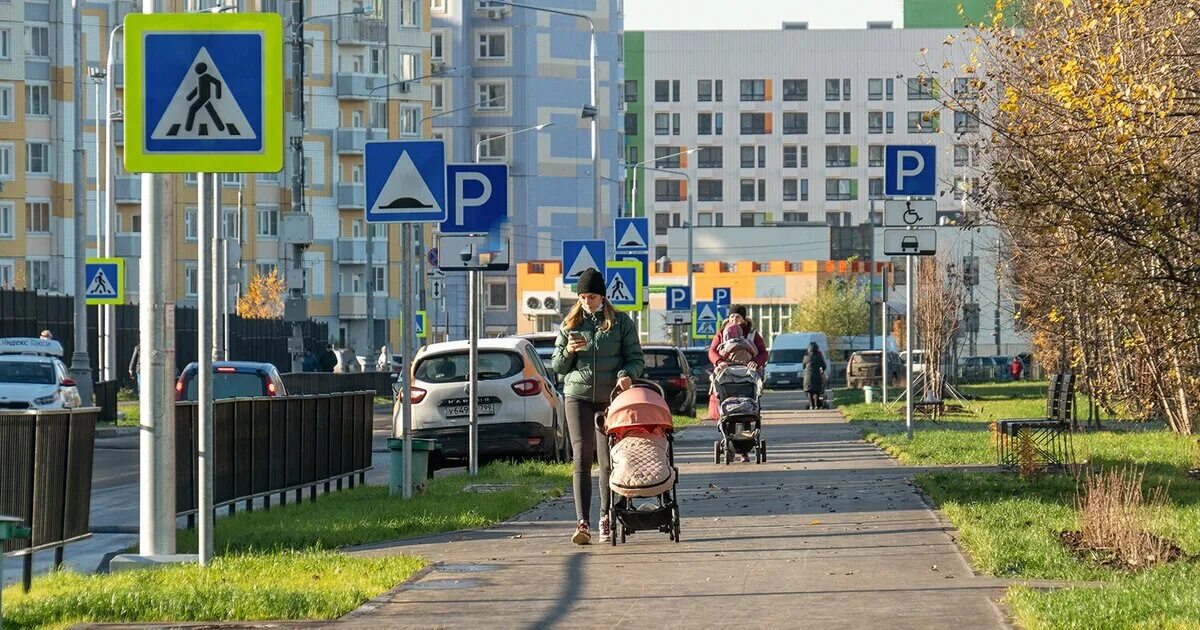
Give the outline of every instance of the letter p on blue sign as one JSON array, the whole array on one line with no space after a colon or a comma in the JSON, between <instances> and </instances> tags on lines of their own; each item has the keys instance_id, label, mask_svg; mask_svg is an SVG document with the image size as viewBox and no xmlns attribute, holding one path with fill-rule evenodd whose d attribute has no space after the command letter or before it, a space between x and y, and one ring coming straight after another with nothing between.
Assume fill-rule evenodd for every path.
<instances>
[{"instance_id":1,"label":"letter p on blue sign","mask_svg":"<svg viewBox=\"0 0 1200 630\"><path fill-rule=\"evenodd\" d=\"M885 152L885 194L889 196L931 197L936 195L936 166L937 150L935 146L921 145L887 145Z\"/></svg>"}]
</instances>

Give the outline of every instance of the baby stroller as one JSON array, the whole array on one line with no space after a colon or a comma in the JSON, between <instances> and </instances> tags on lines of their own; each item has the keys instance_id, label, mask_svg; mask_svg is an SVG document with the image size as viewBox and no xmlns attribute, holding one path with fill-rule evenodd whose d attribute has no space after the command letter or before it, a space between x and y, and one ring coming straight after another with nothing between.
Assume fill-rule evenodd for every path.
<instances>
[{"instance_id":1,"label":"baby stroller","mask_svg":"<svg viewBox=\"0 0 1200 630\"><path fill-rule=\"evenodd\" d=\"M627 535L638 531L655 530L669 534L671 541L680 542L680 519L677 495L678 470L675 464L673 448L673 418L660 386L651 381L635 380L630 388L615 394L605 415L603 429L609 440L611 468L610 477L610 522L613 528L612 544L624 543Z\"/></svg>"},{"instance_id":2,"label":"baby stroller","mask_svg":"<svg viewBox=\"0 0 1200 630\"><path fill-rule=\"evenodd\" d=\"M816 406L812 409L832 409L832 405L828 397L829 387L829 375L827 371L823 373L822 382L822 389L816 396Z\"/></svg>"},{"instance_id":3,"label":"baby stroller","mask_svg":"<svg viewBox=\"0 0 1200 630\"><path fill-rule=\"evenodd\" d=\"M761 437L761 410L760 406L761 380L757 371L747 366L725 364L714 370L713 387L717 396L719 407L718 424L722 438L714 442L714 453L715 463L720 464L723 456L726 465L732 462L734 454L742 455L754 450L756 463L766 462L766 440Z\"/></svg>"}]
</instances>

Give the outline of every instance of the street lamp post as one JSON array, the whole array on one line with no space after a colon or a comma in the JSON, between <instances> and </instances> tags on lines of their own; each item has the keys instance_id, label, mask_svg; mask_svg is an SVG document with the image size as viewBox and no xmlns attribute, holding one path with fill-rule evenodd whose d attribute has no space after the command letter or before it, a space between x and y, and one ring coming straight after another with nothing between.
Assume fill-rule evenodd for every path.
<instances>
[{"instance_id":1,"label":"street lamp post","mask_svg":"<svg viewBox=\"0 0 1200 630\"><path fill-rule=\"evenodd\" d=\"M631 166L635 169L635 177L638 168L682 176L686 178L688 185L687 257L687 285L694 304L695 300L693 272L694 263L693 244L693 236L695 220L694 211L694 188L691 175L685 171L671 170L645 165L654 159ZM696 150L693 149L682 153L690 153Z\"/></svg>"},{"instance_id":2,"label":"street lamp post","mask_svg":"<svg viewBox=\"0 0 1200 630\"><path fill-rule=\"evenodd\" d=\"M589 28L589 37L590 103L583 106L581 117L590 119L591 151L593 166L593 238L601 239L601 184L598 119L599 113L597 68L598 64L598 50L596 40L596 31L594 21L586 14L501 0L492 0L492 4L503 5L578 18L587 21Z\"/></svg>"},{"instance_id":3,"label":"street lamp post","mask_svg":"<svg viewBox=\"0 0 1200 630\"><path fill-rule=\"evenodd\" d=\"M101 116L101 88L109 75L103 67L89 66L89 75L94 84L94 92L95 132L94 137L96 168L96 215L95 256L104 256L108 236L105 229L103 213L104 203L101 197L108 181L102 180L102 164L99 127ZM97 307L98 355L98 363L101 380L107 381L115 378L115 368L109 361L108 345L113 342L107 335L106 321L109 315L108 306L102 305Z\"/></svg>"},{"instance_id":4,"label":"street lamp post","mask_svg":"<svg viewBox=\"0 0 1200 630\"><path fill-rule=\"evenodd\" d=\"M115 256L116 218L115 193L113 175L114 150L113 127L114 118L122 117L118 113L113 111L115 73L114 60L115 36L125 25L119 24L110 29L106 60L105 75L107 79L105 86L105 139L103 180L105 195L102 222L99 228L104 233L102 257L111 257ZM112 370L110 378L117 379L119 373L116 366L116 325L115 310L112 306L107 305L99 307L104 316L101 318L102 334L107 340L107 344L102 349L104 361ZM98 168L97 177L102 177Z\"/></svg>"},{"instance_id":5,"label":"street lamp post","mask_svg":"<svg viewBox=\"0 0 1200 630\"><path fill-rule=\"evenodd\" d=\"M638 179L636 169L650 163L675 157L694 154L699 148L693 148L688 150L671 154L665 155L642 161L626 167L627 170L633 170L632 177L630 212L630 216L635 216L636 212L637 184Z\"/></svg>"}]
</instances>

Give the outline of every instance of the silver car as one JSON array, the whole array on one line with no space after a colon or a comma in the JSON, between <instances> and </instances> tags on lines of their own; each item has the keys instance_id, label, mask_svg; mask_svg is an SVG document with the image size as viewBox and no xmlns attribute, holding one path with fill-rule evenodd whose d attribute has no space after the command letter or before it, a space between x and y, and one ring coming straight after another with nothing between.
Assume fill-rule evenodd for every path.
<instances>
[{"instance_id":1,"label":"silver car","mask_svg":"<svg viewBox=\"0 0 1200 630\"><path fill-rule=\"evenodd\" d=\"M70 378L67 368L59 358L63 353L62 345L55 341L27 338L0 339L0 410L50 410L74 408L82 404L76 383Z\"/></svg>"}]
</instances>

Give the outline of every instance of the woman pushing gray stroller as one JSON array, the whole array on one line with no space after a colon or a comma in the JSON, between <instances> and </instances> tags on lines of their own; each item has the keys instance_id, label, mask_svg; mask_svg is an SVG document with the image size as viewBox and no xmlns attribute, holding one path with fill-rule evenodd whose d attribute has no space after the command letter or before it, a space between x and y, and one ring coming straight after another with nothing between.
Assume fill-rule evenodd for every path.
<instances>
[{"instance_id":1,"label":"woman pushing gray stroller","mask_svg":"<svg viewBox=\"0 0 1200 630\"><path fill-rule=\"evenodd\" d=\"M730 464L735 455L743 462L749 462L749 452L754 451L757 464L766 461L766 441L761 436L761 408L762 372L768 356L762 336L755 330L744 305L735 305L730 308L730 314L710 345L708 356L714 366L708 418L717 420L722 437L714 443L714 462Z\"/></svg>"}]
</instances>

